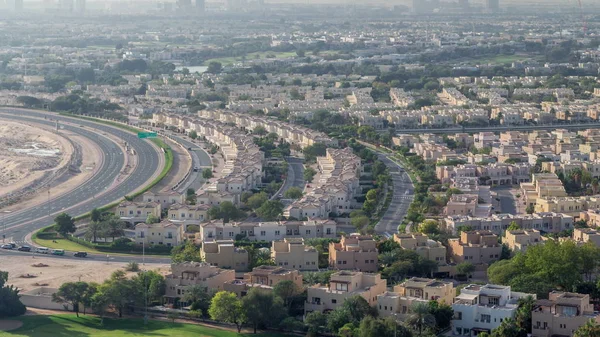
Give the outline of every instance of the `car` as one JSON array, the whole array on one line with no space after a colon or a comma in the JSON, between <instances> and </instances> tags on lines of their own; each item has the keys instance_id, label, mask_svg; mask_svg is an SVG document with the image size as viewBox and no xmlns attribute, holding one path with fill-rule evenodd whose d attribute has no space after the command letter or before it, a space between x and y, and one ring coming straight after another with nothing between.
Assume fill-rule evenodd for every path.
<instances>
[{"instance_id":1,"label":"car","mask_svg":"<svg viewBox=\"0 0 600 337\"><path fill-rule=\"evenodd\" d=\"M44 254L48 254L50 251L50 249L46 247L39 247L37 248L36 248L35 252L37 253Z\"/></svg>"},{"instance_id":2,"label":"car","mask_svg":"<svg viewBox=\"0 0 600 337\"><path fill-rule=\"evenodd\" d=\"M74 252L74 257L79 257L83 258L87 257L87 252L76 252L75 254Z\"/></svg>"},{"instance_id":3,"label":"car","mask_svg":"<svg viewBox=\"0 0 600 337\"><path fill-rule=\"evenodd\" d=\"M17 244L14 242L9 242L8 245L11 245L12 248L17 248Z\"/></svg>"},{"instance_id":4,"label":"car","mask_svg":"<svg viewBox=\"0 0 600 337\"><path fill-rule=\"evenodd\" d=\"M20 246L18 249L18 251L29 252L31 251L31 247L27 246Z\"/></svg>"},{"instance_id":5,"label":"car","mask_svg":"<svg viewBox=\"0 0 600 337\"><path fill-rule=\"evenodd\" d=\"M65 253L66 252L62 249L53 249L51 252L52 255L63 256Z\"/></svg>"},{"instance_id":6,"label":"car","mask_svg":"<svg viewBox=\"0 0 600 337\"><path fill-rule=\"evenodd\" d=\"M13 247L9 244L2 244L0 247L2 249L13 249Z\"/></svg>"},{"instance_id":7,"label":"car","mask_svg":"<svg viewBox=\"0 0 600 337\"><path fill-rule=\"evenodd\" d=\"M187 147L189 148L187 149L191 151L192 149L192 147Z\"/></svg>"}]
</instances>

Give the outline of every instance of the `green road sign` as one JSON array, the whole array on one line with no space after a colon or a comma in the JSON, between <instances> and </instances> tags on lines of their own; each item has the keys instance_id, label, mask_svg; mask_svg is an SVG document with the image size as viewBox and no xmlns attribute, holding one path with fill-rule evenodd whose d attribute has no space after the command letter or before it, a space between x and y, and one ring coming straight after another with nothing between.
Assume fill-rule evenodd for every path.
<instances>
[{"instance_id":1,"label":"green road sign","mask_svg":"<svg viewBox=\"0 0 600 337\"><path fill-rule=\"evenodd\" d=\"M142 139L149 138L155 138L157 137L157 133L155 132L139 132L138 134L138 138Z\"/></svg>"}]
</instances>

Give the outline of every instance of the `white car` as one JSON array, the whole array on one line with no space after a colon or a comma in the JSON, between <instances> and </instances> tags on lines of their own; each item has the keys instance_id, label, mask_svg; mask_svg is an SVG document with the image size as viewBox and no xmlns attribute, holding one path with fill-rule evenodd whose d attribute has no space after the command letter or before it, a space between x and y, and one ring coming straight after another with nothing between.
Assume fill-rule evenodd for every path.
<instances>
[{"instance_id":1,"label":"white car","mask_svg":"<svg viewBox=\"0 0 600 337\"><path fill-rule=\"evenodd\" d=\"M43 247L39 247L37 248L36 248L35 252L37 253L44 254L48 254L50 252L49 248Z\"/></svg>"}]
</instances>

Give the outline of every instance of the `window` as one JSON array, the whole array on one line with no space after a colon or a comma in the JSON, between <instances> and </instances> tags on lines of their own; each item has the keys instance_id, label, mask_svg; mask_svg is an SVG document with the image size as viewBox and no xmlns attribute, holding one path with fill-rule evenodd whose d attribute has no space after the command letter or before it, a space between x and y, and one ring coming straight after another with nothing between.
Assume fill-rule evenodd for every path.
<instances>
[{"instance_id":1,"label":"window","mask_svg":"<svg viewBox=\"0 0 600 337\"><path fill-rule=\"evenodd\" d=\"M275 233L276 236L279 236L280 235L280 231L278 230L276 230Z\"/></svg>"},{"instance_id":2,"label":"window","mask_svg":"<svg viewBox=\"0 0 600 337\"><path fill-rule=\"evenodd\" d=\"M499 303L499 298L497 297L489 297L488 300L488 304L493 305L498 305Z\"/></svg>"},{"instance_id":3,"label":"window","mask_svg":"<svg viewBox=\"0 0 600 337\"><path fill-rule=\"evenodd\" d=\"M335 283L335 289L338 291L348 291L348 284L342 283Z\"/></svg>"},{"instance_id":4,"label":"window","mask_svg":"<svg viewBox=\"0 0 600 337\"><path fill-rule=\"evenodd\" d=\"M332 304L336 304L337 302L337 300L335 299L333 299L331 300Z\"/></svg>"},{"instance_id":5,"label":"window","mask_svg":"<svg viewBox=\"0 0 600 337\"><path fill-rule=\"evenodd\" d=\"M260 234L262 236L266 236L266 231L261 231Z\"/></svg>"},{"instance_id":6,"label":"window","mask_svg":"<svg viewBox=\"0 0 600 337\"><path fill-rule=\"evenodd\" d=\"M483 314L481 314L481 322L488 323L490 323L491 319L491 315Z\"/></svg>"}]
</instances>

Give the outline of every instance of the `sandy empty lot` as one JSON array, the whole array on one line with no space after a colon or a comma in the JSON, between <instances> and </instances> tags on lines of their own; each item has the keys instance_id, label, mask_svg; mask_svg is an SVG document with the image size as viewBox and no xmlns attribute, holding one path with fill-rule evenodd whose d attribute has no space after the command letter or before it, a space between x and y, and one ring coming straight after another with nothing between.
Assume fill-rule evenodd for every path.
<instances>
[{"instance_id":1,"label":"sandy empty lot","mask_svg":"<svg viewBox=\"0 0 600 337\"><path fill-rule=\"evenodd\" d=\"M9 272L8 284L11 284L25 291L39 287L40 284L48 284L43 286L57 288L62 284L66 282L83 281L100 283L109 278L112 272L125 267L126 263L106 262L96 261L83 259L77 260L62 258L50 258L37 255L33 258L29 256L10 255L0 255L0 270ZM156 270L164 274L170 273L170 266L166 265L146 264L145 269L150 270ZM40 263L47 264L49 267L34 267L31 265ZM20 275L28 274L35 275L35 278L21 278ZM136 273L128 273L133 276Z\"/></svg>"},{"instance_id":2,"label":"sandy empty lot","mask_svg":"<svg viewBox=\"0 0 600 337\"><path fill-rule=\"evenodd\" d=\"M49 131L29 125L6 121L2 121L0 125L0 195L25 186L30 182L40 177L46 171L55 169L66 164L73 150L71 144L65 139Z\"/></svg>"}]
</instances>

